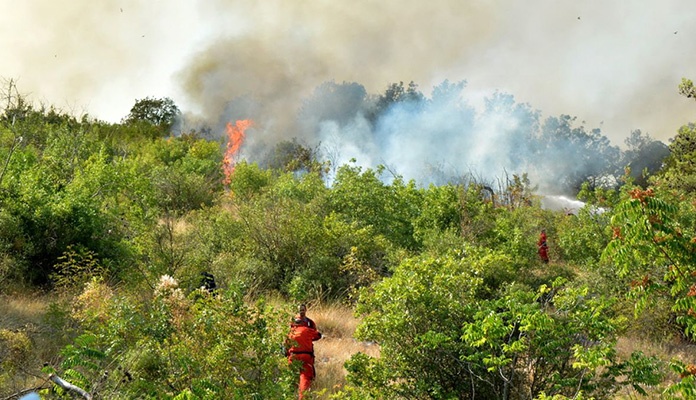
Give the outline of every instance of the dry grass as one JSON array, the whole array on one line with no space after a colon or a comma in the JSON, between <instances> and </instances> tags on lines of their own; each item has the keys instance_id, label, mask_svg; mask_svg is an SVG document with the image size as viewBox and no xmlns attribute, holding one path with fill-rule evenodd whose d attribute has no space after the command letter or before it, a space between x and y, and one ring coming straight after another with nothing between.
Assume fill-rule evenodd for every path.
<instances>
[{"instance_id":1,"label":"dry grass","mask_svg":"<svg viewBox=\"0 0 696 400\"><path fill-rule=\"evenodd\" d=\"M696 358L696 345L675 338L659 343L630 336L619 338L616 348L618 356L625 360L630 357L631 353L638 351L643 353L647 356L654 356L666 362L673 360L677 360L687 363L693 363ZM669 369L665 379L658 387L644 387L648 394L647 396L640 396L632 389L626 388L617 394L616 399L661 399L665 398L663 392L667 387L679 381L678 375Z\"/></svg>"},{"instance_id":2,"label":"dry grass","mask_svg":"<svg viewBox=\"0 0 696 400\"><path fill-rule=\"evenodd\" d=\"M48 305L49 300L44 296L20 295L2 295L0 298L0 329L8 329L13 330L26 328L28 324L35 326L39 325Z\"/></svg>"},{"instance_id":3,"label":"dry grass","mask_svg":"<svg viewBox=\"0 0 696 400\"><path fill-rule=\"evenodd\" d=\"M29 387L35 387L43 383L38 370L57 350L53 336L46 328L44 319L50 303L55 300L53 296L18 293L10 295L0 295L0 331L8 331L13 333L4 337L27 338L28 346L20 351L7 351L17 345L16 341L8 340L0 344L0 352L9 358L0 361L9 362L10 367L16 370L14 374L8 375L0 375L0 395L7 395Z\"/></svg>"}]
</instances>

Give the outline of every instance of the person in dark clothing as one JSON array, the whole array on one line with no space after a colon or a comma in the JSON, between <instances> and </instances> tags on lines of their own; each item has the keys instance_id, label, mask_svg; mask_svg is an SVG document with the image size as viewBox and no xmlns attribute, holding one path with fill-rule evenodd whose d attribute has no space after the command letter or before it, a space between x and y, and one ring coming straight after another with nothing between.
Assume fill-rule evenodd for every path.
<instances>
[{"instance_id":1,"label":"person in dark clothing","mask_svg":"<svg viewBox=\"0 0 696 400\"><path fill-rule=\"evenodd\" d=\"M202 272L201 273L201 288L206 291L214 295L217 289L217 288L214 276L206 271Z\"/></svg>"}]
</instances>

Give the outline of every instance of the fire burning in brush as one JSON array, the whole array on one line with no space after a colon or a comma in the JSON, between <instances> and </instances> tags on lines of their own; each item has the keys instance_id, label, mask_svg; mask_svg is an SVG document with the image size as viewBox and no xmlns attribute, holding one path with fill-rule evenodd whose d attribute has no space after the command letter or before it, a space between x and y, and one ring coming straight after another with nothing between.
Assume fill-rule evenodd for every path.
<instances>
[{"instance_id":1,"label":"fire burning in brush","mask_svg":"<svg viewBox=\"0 0 696 400\"><path fill-rule=\"evenodd\" d=\"M226 126L226 131L228 138L227 148L223 160L223 171L225 175L225 179L223 183L227 185L230 183L231 175L233 174L236 163L239 150L244 141L246 129L253 125L253 120L237 120L234 125L229 121Z\"/></svg>"}]
</instances>

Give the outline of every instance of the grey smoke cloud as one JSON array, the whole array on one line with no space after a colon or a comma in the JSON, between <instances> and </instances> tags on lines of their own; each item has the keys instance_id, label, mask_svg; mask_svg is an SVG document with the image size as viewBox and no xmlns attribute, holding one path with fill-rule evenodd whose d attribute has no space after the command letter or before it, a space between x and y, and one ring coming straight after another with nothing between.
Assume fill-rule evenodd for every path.
<instances>
[{"instance_id":1,"label":"grey smoke cloud","mask_svg":"<svg viewBox=\"0 0 696 400\"><path fill-rule=\"evenodd\" d=\"M183 110L214 124L235 117L234 100L245 96L254 106L248 108L259 125L258 133L270 140L281 138L293 124L302 100L324 81L359 82L370 93L381 93L389 83L415 81L425 93L444 80L468 82L467 93L473 104L499 89L549 116L570 113L590 127L598 127L619 146L634 128L665 141L674 136L678 127L694 119L694 103L676 94L681 77L696 78L696 27L691 0L561 2L550 0L517 1L513 0L483 1L444 0L433 2L402 0L337 2L319 1L248 0L152 1L125 0L114 2L29 0L21 3L4 0L0 21L6 33L0 37L0 77L17 78L20 90L40 101L114 122L125 116L137 98L171 96ZM331 130L329 120L320 132L304 132L308 137L321 136Z\"/></svg>"}]
</instances>

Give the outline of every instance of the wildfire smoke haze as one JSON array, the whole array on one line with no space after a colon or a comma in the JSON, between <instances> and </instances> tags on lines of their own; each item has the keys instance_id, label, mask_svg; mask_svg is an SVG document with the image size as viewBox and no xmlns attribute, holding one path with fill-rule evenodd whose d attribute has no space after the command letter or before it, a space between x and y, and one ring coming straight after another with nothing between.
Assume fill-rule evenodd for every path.
<instances>
[{"instance_id":1,"label":"wildfire smoke haze","mask_svg":"<svg viewBox=\"0 0 696 400\"><path fill-rule=\"evenodd\" d=\"M597 128L617 146L636 128L666 142L680 126L693 120L693 102L676 94L681 77L696 79L696 32L692 0L668 0L657 2L506 0L492 2L445 0L433 3L414 0L332 2L197 0L171 3L124 0L117 5L79 0L60 2L33 0L15 4L0 14L0 21L10 34L0 38L0 48L14 56L0 59L0 76L18 79L19 89L41 100L111 121L121 121L137 98L170 96L185 113L185 126L207 126L222 136L228 121L250 118L264 125L245 141L245 155L254 160L275 143L296 138L312 147L320 142L326 155L341 163L354 157L365 167L382 163L408 178L432 177L430 169L498 175L504 170L517 172L530 168L553 184L552 168L570 170L581 161L538 154L527 137L537 132L547 116L575 115L574 127ZM400 105L375 112L374 101L392 82L415 82L429 102L426 110ZM465 85L442 93L443 82Z\"/></svg>"}]
</instances>

